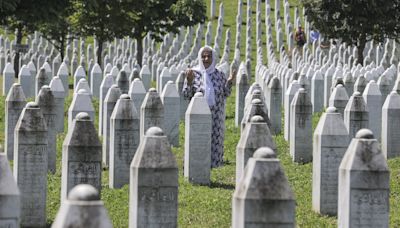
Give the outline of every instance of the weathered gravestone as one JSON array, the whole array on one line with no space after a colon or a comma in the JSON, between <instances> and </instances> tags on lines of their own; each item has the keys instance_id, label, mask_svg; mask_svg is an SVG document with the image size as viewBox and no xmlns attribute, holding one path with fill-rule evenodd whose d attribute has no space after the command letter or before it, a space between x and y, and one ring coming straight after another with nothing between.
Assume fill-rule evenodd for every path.
<instances>
[{"instance_id":1,"label":"weathered gravestone","mask_svg":"<svg viewBox=\"0 0 400 228\"><path fill-rule=\"evenodd\" d=\"M335 107L338 113L339 112L342 116L342 120L344 116L344 112L345 108L347 105L349 98L347 93L346 90L342 84L338 84L333 91L329 99L329 106L331 107Z\"/></svg>"},{"instance_id":2,"label":"weathered gravestone","mask_svg":"<svg viewBox=\"0 0 400 228\"><path fill-rule=\"evenodd\" d=\"M176 87L172 81L168 81L166 85L165 83L164 89L161 95L161 100L164 107L164 131L167 136L169 141L171 145L175 146L179 146L179 131L180 113L176 110L180 110L180 98Z\"/></svg>"},{"instance_id":3,"label":"weathered gravestone","mask_svg":"<svg viewBox=\"0 0 400 228\"><path fill-rule=\"evenodd\" d=\"M77 115L68 131L68 132L63 143L62 160L61 191L61 199L62 203L66 199L69 192L73 187L79 184L89 184L95 187L100 193L101 189L101 173L102 169L101 160L101 145L92 120L89 114L82 112Z\"/></svg>"},{"instance_id":4,"label":"weathered gravestone","mask_svg":"<svg viewBox=\"0 0 400 228\"><path fill-rule=\"evenodd\" d=\"M1 95L5 96L7 95L10 89L14 82L15 74L15 72L12 64L11 63L7 63L5 67L3 73L2 71L3 77L3 83L2 88L3 94Z\"/></svg>"},{"instance_id":5,"label":"weathered gravestone","mask_svg":"<svg viewBox=\"0 0 400 228\"><path fill-rule=\"evenodd\" d=\"M198 92L194 96L188 106L185 116L185 139L184 176L190 181L188 182L202 184L210 184L211 151L211 144L212 122L210 109L202 93Z\"/></svg>"},{"instance_id":6,"label":"weathered gravestone","mask_svg":"<svg viewBox=\"0 0 400 228\"><path fill-rule=\"evenodd\" d=\"M62 81L59 77L60 76L55 76L51 81L49 86L54 96L56 108L56 121L55 119L56 125L56 129L57 133L60 133L64 131L64 108L65 94L65 90L63 86Z\"/></svg>"},{"instance_id":7,"label":"weathered gravestone","mask_svg":"<svg viewBox=\"0 0 400 228\"><path fill-rule=\"evenodd\" d=\"M322 214L329 215L336 215L338 206L337 202L338 188L338 168L347 149L350 138L342 117L335 107L329 107L321 117L314 132L313 149L313 165L312 200L313 210Z\"/></svg>"},{"instance_id":8,"label":"weathered gravestone","mask_svg":"<svg viewBox=\"0 0 400 228\"><path fill-rule=\"evenodd\" d=\"M129 90L129 87L130 85L128 76L125 71L121 70L121 72L120 70L116 79L116 83L120 89L121 93L123 94L127 94Z\"/></svg>"},{"instance_id":9,"label":"weathered gravestone","mask_svg":"<svg viewBox=\"0 0 400 228\"><path fill-rule=\"evenodd\" d=\"M356 80L354 84L354 92L356 92L357 91L361 93L359 94L363 94L363 93L367 84L367 78L366 80L365 76L361 75L362 76L359 76Z\"/></svg>"},{"instance_id":10,"label":"weathered gravestone","mask_svg":"<svg viewBox=\"0 0 400 228\"><path fill-rule=\"evenodd\" d=\"M103 114L104 109L103 106L105 98L110 88L114 83L114 82L113 78L111 74L107 74L103 79L103 80L100 87L99 109L99 136L102 136L103 134Z\"/></svg>"},{"instance_id":11,"label":"weathered gravestone","mask_svg":"<svg viewBox=\"0 0 400 228\"><path fill-rule=\"evenodd\" d=\"M103 164L108 167L109 162L110 144L110 119L113 111L118 99L120 98L121 94L120 88L116 85L112 85L107 94L104 101L103 106L103 137L102 154Z\"/></svg>"},{"instance_id":12,"label":"weathered gravestone","mask_svg":"<svg viewBox=\"0 0 400 228\"><path fill-rule=\"evenodd\" d=\"M307 93L304 88L300 88L293 99L291 105L290 112L290 153L294 162L303 163L307 163L312 161L312 106L309 95Z\"/></svg>"},{"instance_id":13,"label":"weathered gravestone","mask_svg":"<svg viewBox=\"0 0 400 228\"><path fill-rule=\"evenodd\" d=\"M389 227L389 198L390 178L389 169L385 158L379 147L379 142L374 137L372 132L366 128L358 131L355 138L353 138L339 167L338 200L338 227Z\"/></svg>"},{"instance_id":14,"label":"weathered gravestone","mask_svg":"<svg viewBox=\"0 0 400 228\"><path fill-rule=\"evenodd\" d=\"M80 184L71 189L67 199L62 203L54 221L51 228L70 228L74 227L97 228L112 228L112 224L106 209L105 208L103 203L100 199L100 195L98 190L92 186L87 184Z\"/></svg>"},{"instance_id":15,"label":"weathered gravestone","mask_svg":"<svg viewBox=\"0 0 400 228\"><path fill-rule=\"evenodd\" d=\"M88 113L92 120L93 120L95 116L94 112L95 112L90 95L86 90L79 90L73 97L73 99L70 106L68 110L68 129L70 129L72 125L73 120L74 120L76 115L81 112L85 112Z\"/></svg>"},{"instance_id":16,"label":"weathered gravestone","mask_svg":"<svg viewBox=\"0 0 400 228\"><path fill-rule=\"evenodd\" d=\"M57 111L56 107L55 98L49 86L45 85L40 90L36 98L36 102L39 106L45 120L47 128L47 133L48 131L47 138L48 142L47 144L48 166L48 170L54 174L56 170L56 137L57 133L56 128L56 119Z\"/></svg>"},{"instance_id":17,"label":"weathered gravestone","mask_svg":"<svg viewBox=\"0 0 400 228\"><path fill-rule=\"evenodd\" d=\"M236 148L236 184L238 184L241 177L242 177L243 171L248 161L253 155L256 150L261 147L267 147L272 148L276 153L276 146L275 144L268 126L262 116L256 115L251 118L251 122L247 124L244 130L241 135L240 139Z\"/></svg>"},{"instance_id":18,"label":"weathered gravestone","mask_svg":"<svg viewBox=\"0 0 400 228\"><path fill-rule=\"evenodd\" d=\"M236 228L251 227L295 227L295 203L294 194L282 167L273 150L267 147L263 147L258 149L248 161L242 177L236 187L232 201L232 227Z\"/></svg>"},{"instance_id":19,"label":"weathered gravestone","mask_svg":"<svg viewBox=\"0 0 400 228\"><path fill-rule=\"evenodd\" d=\"M363 128L368 128L369 115L367 107L363 98L360 92L356 91L350 98L345 109L344 114L344 120L346 127L349 132L349 134L350 138L354 137L357 131Z\"/></svg>"},{"instance_id":20,"label":"weathered gravestone","mask_svg":"<svg viewBox=\"0 0 400 228\"><path fill-rule=\"evenodd\" d=\"M0 227L9 228L18 228L20 219L20 193L16 182L12 174L12 172L8 162L7 155L1 152L0 153L0 213Z\"/></svg>"},{"instance_id":21,"label":"weathered gravestone","mask_svg":"<svg viewBox=\"0 0 400 228\"><path fill-rule=\"evenodd\" d=\"M139 144L140 139L139 126L140 119L133 102L127 94L122 94L117 102L112 113L110 123L110 150L109 173L109 182L110 188L120 188L124 185L129 183L129 176L130 164L135 154Z\"/></svg>"},{"instance_id":22,"label":"weathered gravestone","mask_svg":"<svg viewBox=\"0 0 400 228\"><path fill-rule=\"evenodd\" d=\"M400 131L399 133L400 125L400 95L396 91L392 91L387 97L385 102L382 108L382 133L381 137L382 147L382 152L387 159L395 157L400 156Z\"/></svg>"},{"instance_id":23,"label":"weathered gravestone","mask_svg":"<svg viewBox=\"0 0 400 228\"><path fill-rule=\"evenodd\" d=\"M29 102L23 110L15 128L14 161L14 176L20 190L21 196L21 227L45 227L46 223L46 206L47 184L47 169L48 163L47 146L48 140L46 123L42 113L38 105L33 102Z\"/></svg>"},{"instance_id":24,"label":"weathered gravestone","mask_svg":"<svg viewBox=\"0 0 400 228\"><path fill-rule=\"evenodd\" d=\"M129 218L129 227L177 227L178 199L178 170L175 158L170 148L167 137L159 127L150 127L147 131L131 163L130 180Z\"/></svg>"},{"instance_id":25,"label":"weathered gravestone","mask_svg":"<svg viewBox=\"0 0 400 228\"><path fill-rule=\"evenodd\" d=\"M5 152L7 156L8 160L13 160L14 156L14 130L20 115L22 111L26 104L26 99L22 88L20 84L14 83L9 92L6 98L5 103Z\"/></svg>"},{"instance_id":26,"label":"weathered gravestone","mask_svg":"<svg viewBox=\"0 0 400 228\"><path fill-rule=\"evenodd\" d=\"M142 104L140 111L140 138L142 139L144 136L146 131L151 127L156 126L162 128L160 129L164 129L164 108L159 95L156 89L152 88L150 88L145 97Z\"/></svg>"}]
</instances>

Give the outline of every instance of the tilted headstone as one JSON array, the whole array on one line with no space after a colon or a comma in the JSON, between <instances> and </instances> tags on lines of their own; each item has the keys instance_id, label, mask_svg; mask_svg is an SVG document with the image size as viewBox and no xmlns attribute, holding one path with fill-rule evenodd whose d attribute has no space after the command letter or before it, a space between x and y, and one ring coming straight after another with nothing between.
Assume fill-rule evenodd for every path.
<instances>
[{"instance_id":1,"label":"tilted headstone","mask_svg":"<svg viewBox=\"0 0 400 228\"><path fill-rule=\"evenodd\" d=\"M108 167L109 162L110 146L110 119L115 106L117 102L121 95L121 93L120 88L116 85L112 85L107 94L103 103L103 139L102 152L103 164Z\"/></svg>"},{"instance_id":2,"label":"tilted headstone","mask_svg":"<svg viewBox=\"0 0 400 228\"><path fill-rule=\"evenodd\" d=\"M373 79L367 85L364 91L363 96L365 102L367 106L367 108L369 112L369 119L372 121L369 121L369 127L368 127L374 134L375 138L379 141L381 140L382 115L382 96L378 86Z\"/></svg>"},{"instance_id":3,"label":"tilted headstone","mask_svg":"<svg viewBox=\"0 0 400 228\"><path fill-rule=\"evenodd\" d=\"M133 102L127 94L123 94L117 102L111 116L110 129L110 147L109 180L109 184L110 188L120 188L124 185L129 183L129 174L130 164L137 150L140 141L139 128L139 116Z\"/></svg>"},{"instance_id":4,"label":"tilted headstone","mask_svg":"<svg viewBox=\"0 0 400 228\"><path fill-rule=\"evenodd\" d=\"M329 99L329 106L331 107L335 107L338 113L339 112L342 116L342 120L344 117L344 111L349 100L348 94L347 94L346 90L342 84L338 84L333 91Z\"/></svg>"},{"instance_id":5,"label":"tilted headstone","mask_svg":"<svg viewBox=\"0 0 400 228\"><path fill-rule=\"evenodd\" d=\"M20 216L21 212L20 211L20 200L21 195L16 182L12 173L6 154L0 152L0 203L1 201L0 208L0 227L15 228L19 228Z\"/></svg>"},{"instance_id":6,"label":"tilted headstone","mask_svg":"<svg viewBox=\"0 0 400 228\"><path fill-rule=\"evenodd\" d=\"M242 177L236 187L232 199L232 227L237 228L255 225L262 227L295 227L295 201L294 194L282 167L273 150L267 147L263 147L258 149L248 161Z\"/></svg>"},{"instance_id":7,"label":"tilted headstone","mask_svg":"<svg viewBox=\"0 0 400 228\"><path fill-rule=\"evenodd\" d=\"M354 137L357 131L363 128L368 128L369 124L369 114L368 109L364 100L360 92L357 91L351 96L348 102L344 112L344 120L346 127L349 132L349 134L350 138Z\"/></svg>"},{"instance_id":8,"label":"tilted headstone","mask_svg":"<svg viewBox=\"0 0 400 228\"><path fill-rule=\"evenodd\" d=\"M87 184L80 184L71 189L67 199L62 203L54 221L51 227L54 228L82 227L91 228L112 228L112 224L108 214L100 197L98 190L92 186Z\"/></svg>"},{"instance_id":9,"label":"tilted headstone","mask_svg":"<svg viewBox=\"0 0 400 228\"><path fill-rule=\"evenodd\" d=\"M140 136L141 140L143 138L146 131L151 127L156 126L162 128L160 129L164 129L164 108L159 95L156 89L152 88L150 88L145 97L142 103L142 105L140 111Z\"/></svg>"},{"instance_id":10,"label":"tilted headstone","mask_svg":"<svg viewBox=\"0 0 400 228\"><path fill-rule=\"evenodd\" d=\"M170 144L176 147L179 146L179 133L180 113L176 110L180 110L180 98L177 90L175 85L172 81L168 81L164 88L164 89L161 95L161 100L163 104L164 108L164 132L167 136Z\"/></svg>"},{"instance_id":11,"label":"tilted headstone","mask_svg":"<svg viewBox=\"0 0 400 228\"><path fill-rule=\"evenodd\" d=\"M314 132L313 149L313 165L312 200L313 210L322 214L336 216L338 205L337 201L338 189L338 168L347 149L350 140L347 129L344 123L343 118L336 109L337 108L330 106L321 117Z\"/></svg>"},{"instance_id":12,"label":"tilted headstone","mask_svg":"<svg viewBox=\"0 0 400 228\"><path fill-rule=\"evenodd\" d=\"M101 173L102 169L101 158L101 144L96 132L93 122L89 114L82 112L77 115L68 131L68 132L63 143L62 160L61 191L61 201L63 203L71 189L77 185L82 184L89 184L95 187L100 193L101 189Z\"/></svg>"},{"instance_id":13,"label":"tilted headstone","mask_svg":"<svg viewBox=\"0 0 400 228\"><path fill-rule=\"evenodd\" d=\"M57 74L61 80L62 81L65 92L65 96L68 96L69 92L69 84L68 80L69 74L68 67L63 61L60 66L58 71Z\"/></svg>"},{"instance_id":14,"label":"tilted headstone","mask_svg":"<svg viewBox=\"0 0 400 228\"><path fill-rule=\"evenodd\" d=\"M26 97L34 97L35 95L34 93L35 77L31 75L30 71L28 67L24 65L20 70L19 73L19 82Z\"/></svg>"},{"instance_id":15,"label":"tilted headstone","mask_svg":"<svg viewBox=\"0 0 400 228\"><path fill-rule=\"evenodd\" d=\"M299 89L300 87L299 83L295 79L289 86L285 93L284 108L284 118L285 116L284 123L284 136L286 141L290 141L290 120L291 114L290 116L291 110L291 103L295 95Z\"/></svg>"},{"instance_id":16,"label":"tilted headstone","mask_svg":"<svg viewBox=\"0 0 400 228\"><path fill-rule=\"evenodd\" d=\"M100 96L100 88L103 78L103 74L100 65L96 63L93 67L91 72L90 73L90 78L91 92L93 96L94 97L99 98Z\"/></svg>"},{"instance_id":17,"label":"tilted headstone","mask_svg":"<svg viewBox=\"0 0 400 228\"><path fill-rule=\"evenodd\" d=\"M177 227L178 205L178 169L175 157L171 151L167 138L161 129L157 127L152 127L147 130L146 134L140 144L131 164L130 173L129 221L129 227Z\"/></svg>"},{"instance_id":18,"label":"tilted headstone","mask_svg":"<svg viewBox=\"0 0 400 228\"><path fill-rule=\"evenodd\" d=\"M236 98L235 105L235 126L239 126L243 118L244 112L245 101L245 97L249 88L247 71L244 65L245 64L241 64L239 68L238 74L238 78L236 81L236 93L235 100Z\"/></svg>"},{"instance_id":19,"label":"tilted headstone","mask_svg":"<svg viewBox=\"0 0 400 228\"><path fill-rule=\"evenodd\" d=\"M118 74L116 81L116 83L120 89L120 90L122 94L126 94L128 93L130 84L129 85L129 80L128 76L125 71L121 70Z\"/></svg>"},{"instance_id":20,"label":"tilted headstone","mask_svg":"<svg viewBox=\"0 0 400 228\"><path fill-rule=\"evenodd\" d=\"M211 150L211 144L212 122L210 110L206 100L200 92L197 92L190 102L185 115L185 139L184 175L190 183L205 184L210 184Z\"/></svg>"},{"instance_id":21,"label":"tilted headstone","mask_svg":"<svg viewBox=\"0 0 400 228\"><path fill-rule=\"evenodd\" d=\"M99 136L102 136L103 134L103 109L104 111L103 105L105 98L110 88L114 83L114 81L112 75L108 74L103 78L103 80L100 87L99 109Z\"/></svg>"},{"instance_id":22,"label":"tilted headstone","mask_svg":"<svg viewBox=\"0 0 400 228\"><path fill-rule=\"evenodd\" d=\"M389 204L390 178L389 169L385 158L379 147L379 143L374 137L372 132L367 129L363 129L357 132L356 136L351 142L343 158L339 168L338 199L338 227L389 227Z\"/></svg>"},{"instance_id":23,"label":"tilted headstone","mask_svg":"<svg viewBox=\"0 0 400 228\"><path fill-rule=\"evenodd\" d=\"M22 112L15 128L14 161L14 175L20 191L21 197L21 219L20 223L22 227L45 227L46 223L46 206L47 184L47 168L48 164L47 145L47 130L46 123L39 106L33 102L28 102Z\"/></svg>"},{"instance_id":24,"label":"tilted headstone","mask_svg":"<svg viewBox=\"0 0 400 228\"><path fill-rule=\"evenodd\" d=\"M2 88L3 94L1 95L5 96L7 95L11 87L14 83L15 73L13 65L11 63L7 63L2 73L3 75L3 83Z\"/></svg>"},{"instance_id":25,"label":"tilted headstone","mask_svg":"<svg viewBox=\"0 0 400 228\"><path fill-rule=\"evenodd\" d=\"M53 94L55 99L56 109L56 121L55 119L56 125L56 129L57 133L60 133L64 131L64 111L65 91L62 82L62 80L58 77L60 76L54 76L49 85Z\"/></svg>"},{"instance_id":26,"label":"tilted headstone","mask_svg":"<svg viewBox=\"0 0 400 228\"><path fill-rule=\"evenodd\" d=\"M9 92L6 98L5 103L5 152L9 161L14 159L14 132L17 122L22 111L26 104L26 99L22 88L20 84L14 83Z\"/></svg>"},{"instance_id":27,"label":"tilted headstone","mask_svg":"<svg viewBox=\"0 0 400 228\"><path fill-rule=\"evenodd\" d=\"M281 131L282 126L282 112L281 108L282 102L282 88L280 82L280 81L277 76L274 76L270 81L266 89L265 90L265 99L266 105L268 108L268 115L270 119L271 123L270 129L272 134L274 135L278 135Z\"/></svg>"},{"instance_id":28,"label":"tilted headstone","mask_svg":"<svg viewBox=\"0 0 400 228\"><path fill-rule=\"evenodd\" d=\"M86 90L79 90L74 96L72 100L71 104L68 110L68 129L72 128L72 123L75 118L76 115L81 112L85 112L88 113L92 120L93 120L95 116L95 112L90 95Z\"/></svg>"},{"instance_id":29,"label":"tilted headstone","mask_svg":"<svg viewBox=\"0 0 400 228\"><path fill-rule=\"evenodd\" d=\"M248 160L251 158L256 150L261 147L267 147L272 148L276 153L276 146L273 139L269 128L262 116L256 115L251 118L251 122L247 124L244 130L241 135L240 139L236 148L236 184L238 184Z\"/></svg>"},{"instance_id":30,"label":"tilted headstone","mask_svg":"<svg viewBox=\"0 0 400 228\"><path fill-rule=\"evenodd\" d=\"M39 106L45 120L48 134L47 133L48 144L47 142L48 165L48 170L54 174L56 171L56 138L57 134L56 127L56 118L57 112L56 101L54 96L49 86L45 85L41 89L38 94L35 101Z\"/></svg>"},{"instance_id":31,"label":"tilted headstone","mask_svg":"<svg viewBox=\"0 0 400 228\"><path fill-rule=\"evenodd\" d=\"M399 132L400 126L400 95L396 91L392 91L387 97L385 102L382 108L382 134L381 136L382 152L387 159L400 156L400 136Z\"/></svg>"},{"instance_id":32,"label":"tilted headstone","mask_svg":"<svg viewBox=\"0 0 400 228\"><path fill-rule=\"evenodd\" d=\"M307 163L312 161L312 106L309 95L307 93L304 88L300 88L293 99L291 104L290 123L290 153L294 162L303 163Z\"/></svg>"}]
</instances>

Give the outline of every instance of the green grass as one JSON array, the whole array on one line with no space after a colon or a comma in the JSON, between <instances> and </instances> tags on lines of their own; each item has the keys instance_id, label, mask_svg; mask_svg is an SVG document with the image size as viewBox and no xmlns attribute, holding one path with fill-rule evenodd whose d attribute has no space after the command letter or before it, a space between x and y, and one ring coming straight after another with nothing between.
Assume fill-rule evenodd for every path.
<instances>
[{"instance_id":1,"label":"green grass","mask_svg":"<svg viewBox=\"0 0 400 228\"><path fill-rule=\"evenodd\" d=\"M183 179L184 136L184 126L182 121L180 125L180 146L172 149L177 161L179 169L179 202L178 223L180 227L231 227L231 198L234 190L235 178L235 160L236 146L240 137L240 129L234 126L234 98L235 90L227 100L226 119L224 166L211 171L211 186L192 185ZM288 144L281 134L274 137L278 150L278 155L296 197L296 222L299 227L337 227L336 217L321 216L311 210L312 164L299 165L291 161ZM128 227L129 186L127 185L120 189L109 189L108 184L108 170L104 170L102 174L102 192L101 197L112 220L114 227ZM65 132L57 136L57 170L55 174L48 174L47 214L48 224L52 223L60 207L61 169L61 160L62 146L67 130L67 111L72 99L72 90L65 102ZM388 160L391 173L390 216L390 227L400 227L400 177L400 158ZM225 31L229 26L231 30L231 53L230 57L232 61L236 30L235 21L237 9L237 0L224 0L225 14L221 52L223 48L223 44L225 37ZM0 143L4 144L4 103L5 97L1 97L0 108ZM242 60L245 55L245 24L242 28L241 54ZM253 38L255 38L255 13L256 1L253 0ZM98 100L94 99L94 105L96 112L95 126L98 127ZM253 39L252 56L254 70L256 55L255 39ZM321 112L313 115L313 130L318 122ZM217 27L217 20L213 18L213 36ZM272 10L271 14L274 24L274 1L271 1ZM265 6L263 1L262 6L262 17L263 23L265 18L264 14ZM245 22L246 3L243 7L243 22ZM291 6L298 5L297 1L289 0ZM263 38L265 41L265 26L262 26L263 32ZM217 8L222 0L216 0ZM294 7L291 8L292 22ZM273 36L275 41L275 33L273 29ZM283 6L280 13L283 15ZM205 1L209 4L209 0Z\"/></svg>"}]
</instances>

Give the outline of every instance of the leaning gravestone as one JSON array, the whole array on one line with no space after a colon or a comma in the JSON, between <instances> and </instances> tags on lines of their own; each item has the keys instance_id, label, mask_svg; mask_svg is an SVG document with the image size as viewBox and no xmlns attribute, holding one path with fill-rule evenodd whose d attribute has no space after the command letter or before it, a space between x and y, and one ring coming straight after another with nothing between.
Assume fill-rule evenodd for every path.
<instances>
[{"instance_id":1,"label":"leaning gravestone","mask_svg":"<svg viewBox=\"0 0 400 228\"><path fill-rule=\"evenodd\" d=\"M104 107L103 109L104 100L108 92L108 91L114 83L114 82L113 78L111 74L107 74L103 79L103 80L100 87L99 109L99 136L102 136L103 134L103 113Z\"/></svg>"},{"instance_id":2,"label":"leaning gravestone","mask_svg":"<svg viewBox=\"0 0 400 228\"><path fill-rule=\"evenodd\" d=\"M36 102L39 106L43 115L44 119L46 123L48 134L47 133L48 142L47 146L48 162L48 170L54 174L56 171L56 137L57 133L56 128L56 122L57 111L56 107L55 98L49 86L46 85L41 88L36 98Z\"/></svg>"},{"instance_id":3,"label":"leaning gravestone","mask_svg":"<svg viewBox=\"0 0 400 228\"><path fill-rule=\"evenodd\" d=\"M58 77L60 76L54 76L49 85L53 94L55 99L56 109L56 121L55 119L56 125L56 129L57 133L60 133L64 131L64 111L65 91L62 82L62 80Z\"/></svg>"},{"instance_id":4,"label":"leaning gravestone","mask_svg":"<svg viewBox=\"0 0 400 228\"><path fill-rule=\"evenodd\" d=\"M139 116L133 102L127 94L123 94L117 102L111 116L110 123L110 149L109 172L109 184L110 188L120 188L124 185L129 183L129 172L130 164L135 154L139 144L140 139L139 126Z\"/></svg>"},{"instance_id":5,"label":"leaning gravestone","mask_svg":"<svg viewBox=\"0 0 400 228\"><path fill-rule=\"evenodd\" d=\"M382 133L381 137L382 145L382 151L387 159L400 156L400 136L399 132L400 126L400 95L396 91L392 91L387 97L385 102L382 108Z\"/></svg>"},{"instance_id":6,"label":"leaning gravestone","mask_svg":"<svg viewBox=\"0 0 400 228\"><path fill-rule=\"evenodd\" d=\"M101 160L101 145L92 120L89 114L82 112L77 115L68 131L68 132L63 143L62 160L61 191L61 201L63 202L67 197L69 191L75 186L79 184L89 184L95 187L100 193L101 189L101 173L102 169Z\"/></svg>"},{"instance_id":7,"label":"leaning gravestone","mask_svg":"<svg viewBox=\"0 0 400 228\"><path fill-rule=\"evenodd\" d=\"M178 203L178 169L175 158L171 150L167 137L159 127L150 127L147 131L132 161L130 170L130 189L129 212L129 227L177 227Z\"/></svg>"},{"instance_id":8,"label":"leaning gravestone","mask_svg":"<svg viewBox=\"0 0 400 228\"><path fill-rule=\"evenodd\" d=\"M14 175L21 194L21 220L20 222L22 227L45 227L46 223L46 206L47 184L47 168L48 164L47 145L48 141L47 134L47 129L45 120L39 106L33 102L29 102L23 110L15 128L14 161Z\"/></svg>"},{"instance_id":9,"label":"leaning gravestone","mask_svg":"<svg viewBox=\"0 0 400 228\"><path fill-rule=\"evenodd\" d=\"M360 92L356 91L350 98L344 112L344 121L347 128L348 129L350 138L354 137L357 131L363 128L368 128L369 115L367 107L363 98Z\"/></svg>"},{"instance_id":10,"label":"leaning gravestone","mask_svg":"<svg viewBox=\"0 0 400 228\"><path fill-rule=\"evenodd\" d=\"M256 115L251 118L251 122L247 124L244 130L241 135L240 139L236 148L236 184L238 184L248 160L249 160L257 149L261 147L267 147L271 148L276 152L276 146L273 139L269 128L262 116Z\"/></svg>"},{"instance_id":11,"label":"leaning gravestone","mask_svg":"<svg viewBox=\"0 0 400 228\"><path fill-rule=\"evenodd\" d=\"M337 214L338 176L337 174L340 163L347 149L349 140L349 135L341 114L337 111L335 107L329 107L321 117L314 132L313 149L313 165L312 200L313 210L322 214L335 216Z\"/></svg>"},{"instance_id":12,"label":"leaning gravestone","mask_svg":"<svg viewBox=\"0 0 400 228\"><path fill-rule=\"evenodd\" d=\"M303 163L307 163L312 161L312 106L309 95L307 93L304 88L300 88L293 99L291 104L290 123L290 153L294 162Z\"/></svg>"},{"instance_id":13,"label":"leaning gravestone","mask_svg":"<svg viewBox=\"0 0 400 228\"><path fill-rule=\"evenodd\" d=\"M164 129L164 108L159 95L156 89L152 88L150 88L145 97L142 104L140 111L140 138L142 139L144 136L146 131L151 127L156 126L162 128L160 129Z\"/></svg>"},{"instance_id":14,"label":"leaning gravestone","mask_svg":"<svg viewBox=\"0 0 400 228\"><path fill-rule=\"evenodd\" d=\"M14 178L8 162L6 154L0 152L0 213L0 227L9 228L18 228L20 219L20 193L16 182Z\"/></svg>"},{"instance_id":15,"label":"leaning gravestone","mask_svg":"<svg viewBox=\"0 0 400 228\"><path fill-rule=\"evenodd\" d=\"M14 82L15 72L12 64L11 63L7 63L5 67L3 73L2 71L3 77L3 84L2 86L3 94L1 95L5 96L7 95L10 89Z\"/></svg>"},{"instance_id":16,"label":"leaning gravestone","mask_svg":"<svg viewBox=\"0 0 400 228\"><path fill-rule=\"evenodd\" d=\"M236 228L247 227L251 227L255 224L260 227L295 227L295 204L294 194L282 167L273 150L267 147L260 147L248 161L242 177L237 185L233 194L232 205L232 227Z\"/></svg>"},{"instance_id":17,"label":"leaning gravestone","mask_svg":"<svg viewBox=\"0 0 400 228\"><path fill-rule=\"evenodd\" d=\"M110 119L113 111L118 99L120 98L121 94L120 88L116 85L112 85L107 94L105 99L103 103L103 145L102 150L103 164L108 167L109 162L110 144Z\"/></svg>"},{"instance_id":18,"label":"leaning gravestone","mask_svg":"<svg viewBox=\"0 0 400 228\"><path fill-rule=\"evenodd\" d=\"M210 184L211 151L211 144L212 122L210 109L205 99L202 94L199 92L194 95L188 107L185 116L185 139L184 176L190 181L188 182L200 184Z\"/></svg>"},{"instance_id":19,"label":"leaning gravestone","mask_svg":"<svg viewBox=\"0 0 400 228\"><path fill-rule=\"evenodd\" d=\"M180 113L176 110L180 110L180 98L176 87L172 81L168 81L166 85L165 83L164 89L161 95L161 100L163 104L164 108L164 126L165 130L164 131L168 138L170 144L176 147L179 146L179 131Z\"/></svg>"},{"instance_id":20,"label":"leaning gravestone","mask_svg":"<svg viewBox=\"0 0 400 228\"><path fill-rule=\"evenodd\" d=\"M72 123L75 118L76 115L81 112L84 112L88 113L92 120L93 120L95 116L95 112L90 95L86 90L79 90L74 96L70 106L68 110L68 128L69 130L72 125Z\"/></svg>"},{"instance_id":21,"label":"leaning gravestone","mask_svg":"<svg viewBox=\"0 0 400 228\"><path fill-rule=\"evenodd\" d=\"M7 155L8 160L13 160L14 156L14 130L20 115L22 111L26 104L26 99L22 88L20 84L14 83L9 92L5 101L5 144L5 152Z\"/></svg>"},{"instance_id":22,"label":"leaning gravestone","mask_svg":"<svg viewBox=\"0 0 400 228\"><path fill-rule=\"evenodd\" d=\"M80 184L71 189L67 199L62 203L60 208L52 225L52 228L70 228L74 227L97 228L112 228L112 223L102 201L101 202L99 191L91 185L85 184Z\"/></svg>"},{"instance_id":23,"label":"leaning gravestone","mask_svg":"<svg viewBox=\"0 0 400 228\"><path fill-rule=\"evenodd\" d=\"M338 187L339 191L338 198L338 227L389 227L389 204L390 178L389 169L385 158L379 147L379 143L374 137L372 132L367 129L363 129L357 132L356 137L352 140L340 165L339 170L339 180Z\"/></svg>"}]
</instances>

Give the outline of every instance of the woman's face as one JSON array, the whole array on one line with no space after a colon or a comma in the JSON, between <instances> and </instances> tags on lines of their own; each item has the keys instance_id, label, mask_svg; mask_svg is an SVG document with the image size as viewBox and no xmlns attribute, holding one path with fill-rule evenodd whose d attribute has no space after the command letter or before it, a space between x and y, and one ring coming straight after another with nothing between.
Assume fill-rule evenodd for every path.
<instances>
[{"instance_id":1,"label":"woman's face","mask_svg":"<svg viewBox=\"0 0 400 228\"><path fill-rule=\"evenodd\" d=\"M201 54L201 59L206 70L212 63L212 51L207 49L205 49Z\"/></svg>"}]
</instances>

